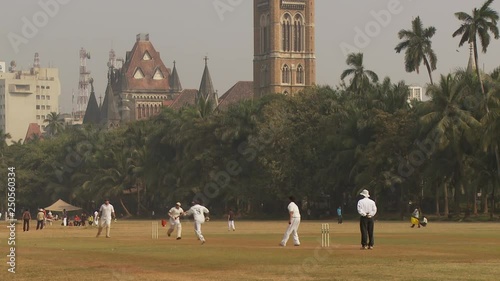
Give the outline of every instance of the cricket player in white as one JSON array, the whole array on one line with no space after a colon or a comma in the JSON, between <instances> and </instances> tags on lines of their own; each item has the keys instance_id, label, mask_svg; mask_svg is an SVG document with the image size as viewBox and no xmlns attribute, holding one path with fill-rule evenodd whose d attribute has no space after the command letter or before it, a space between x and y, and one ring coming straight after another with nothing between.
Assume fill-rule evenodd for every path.
<instances>
[{"instance_id":1,"label":"cricket player in white","mask_svg":"<svg viewBox=\"0 0 500 281\"><path fill-rule=\"evenodd\" d=\"M292 234L295 246L300 246L300 243L298 234L298 230L300 223L301 218L299 209L295 202L295 200L294 196L290 196L289 198L290 202L287 209L288 209L289 215L289 224L287 229L280 244L280 246L286 246L286 244L291 234Z\"/></svg>"},{"instance_id":2,"label":"cricket player in white","mask_svg":"<svg viewBox=\"0 0 500 281\"><path fill-rule=\"evenodd\" d=\"M102 231L103 227L106 227L106 238L110 238L110 230L111 220L116 218L114 210L114 207L110 204L108 199L106 199L104 204L100 206L99 215L99 225L98 232L96 236L97 237L99 237Z\"/></svg>"},{"instance_id":3,"label":"cricket player in white","mask_svg":"<svg viewBox=\"0 0 500 281\"><path fill-rule=\"evenodd\" d=\"M200 241L201 241L203 245L205 243L205 239L203 235L202 236L201 225L206 221L204 220L209 220L208 215L206 219L204 214L208 214L210 212L209 211L206 207L202 206L197 202L192 202L194 205L183 215L193 215L194 219L194 225L195 233Z\"/></svg>"},{"instance_id":4,"label":"cricket player in white","mask_svg":"<svg viewBox=\"0 0 500 281\"><path fill-rule=\"evenodd\" d=\"M173 232L175 227L177 226L177 238L175 239L180 240L181 238L182 230L182 226L180 221L180 217L184 212L184 211L181 207L181 203L177 202L175 207L173 207L169 210L168 214L170 218L169 219L170 227L167 232L167 234L170 238L172 232Z\"/></svg>"}]
</instances>

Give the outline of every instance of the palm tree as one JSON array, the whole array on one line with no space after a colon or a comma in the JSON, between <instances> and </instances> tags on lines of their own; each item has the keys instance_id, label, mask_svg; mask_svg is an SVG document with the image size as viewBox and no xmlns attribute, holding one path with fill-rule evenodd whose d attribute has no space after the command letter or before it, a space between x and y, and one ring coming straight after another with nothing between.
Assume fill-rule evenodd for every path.
<instances>
[{"instance_id":1,"label":"palm tree","mask_svg":"<svg viewBox=\"0 0 500 281\"><path fill-rule=\"evenodd\" d=\"M0 129L0 151L7 145L6 141L11 138L11 135L8 133L4 133L2 129Z\"/></svg>"},{"instance_id":2,"label":"palm tree","mask_svg":"<svg viewBox=\"0 0 500 281\"><path fill-rule=\"evenodd\" d=\"M490 89L489 90L486 97L487 107L487 113L482 117L481 122L483 125L484 130L482 139L484 143L485 148L490 147L493 151L495 156L497 169L497 175L500 180L500 157L498 141L500 125L498 119L500 116L500 86L499 67L490 74L491 79L487 80L487 83ZM493 200L491 207L491 218L493 217L495 204L494 203L495 187L493 186L492 196Z\"/></svg>"},{"instance_id":3,"label":"palm tree","mask_svg":"<svg viewBox=\"0 0 500 281\"><path fill-rule=\"evenodd\" d=\"M429 111L420 118L424 126L428 131L428 139L433 140L436 145L438 150L434 157L439 161L442 156L450 162L446 166L455 167L447 176L450 182L455 184L455 190L459 186L464 192L464 180L465 168L463 163L465 158L464 143L471 143L476 136L475 129L479 127L479 121L474 118L471 112L463 109L463 100L465 93L463 90L463 85L457 77L450 74L446 76L441 75L440 84L428 86L427 92L432 98L432 102L426 105ZM447 185L448 182L444 182L445 195L446 197Z\"/></svg>"},{"instance_id":4,"label":"palm tree","mask_svg":"<svg viewBox=\"0 0 500 281\"><path fill-rule=\"evenodd\" d=\"M484 96L486 94L483 82L481 79L480 75L478 59L477 40L478 36L482 47L482 52L485 54L490 43L491 39L490 33L492 33L495 39L499 39L500 37L497 22L499 18L498 12L489 7L494 0L487 0L479 9L475 8L470 15L464 12L458 12L454 14L463 23L453 34L453 38L460 35L462 36L459 43L460 46L467 42L473 45L474 55L476 63L476 73L481 84L481 89Z\"/></svg>"},{"instance_id":5,"label":"palm tree","mask_svg":"<svg viewBox=\"0 0 500 281\"><path fill-rule=\"evenodd\" d=\"M53 112L51 112L44 121L44 123L48 123L45 130L51 136L57 135L57 134L61 133L64 129L64 121L59 113Z\"/></svg>"},{"instance_id":6,"label":"palm tree","mask_svg":"<svg viewBox=\"0 0 500 281\"><path fill-rule=\"evenodd\" d=\"M412 21L412 30L400 30L398 34L399 39L405 40L401 42L395 47L396 52L399 53L403 50L405 50L405 68L407 72L411 72L416 71L419 75L419 70L422 60L428 71L431 84L433 84L433 81L431 72L436 69L437 59L436 55L431 45L432 45L431 39L436 32L436 28L432 26L430 27L424 28L419 16Z\"/></svg>"},{"instance_id":7,"label":"palm tree","mask_svg":"<svg viewBox=\"0 0 500 281\"><path fill-rule=\"evenodd\" d=\"M343 71L340 78L343 80L348 76L352 75L350 89L360 92L362 88L370 84L370 80L374 83L378 82L378 77L376 73L370 70L366 70L363 64L363 53L350 53L346 60L346 65L353 67Z\"/></svg>"}]
</instances>

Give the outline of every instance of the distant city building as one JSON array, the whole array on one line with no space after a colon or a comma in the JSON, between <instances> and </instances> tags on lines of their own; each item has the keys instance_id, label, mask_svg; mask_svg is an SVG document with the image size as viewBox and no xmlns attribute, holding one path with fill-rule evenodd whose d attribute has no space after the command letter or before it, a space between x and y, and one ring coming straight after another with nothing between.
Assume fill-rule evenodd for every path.
<instances>
[{"instance_id":1,"label":"distant city building","mask_svg":"<svg viewBox=\"0 0 500 281\"><path fill-rule=\"evenodd\" d=\"M418 86L409 86L409 91L408 100L410 101L412 100L423 101L423 88Z\"/></svg>"},{"instance_id":2,"label":"distant city building","mask_svg":"<svg viewBox=\"0 0 500 281\"><path fill-rule=\"evenodd\" d=\"M110 51L110 56L108 76L108 83L102 105L98 106L93 86L91 81L91 91L83 122L85 124L91 123L100 124L108 128L118 127L120 124L149 118L160 113L163 107L180 108L187 105L193 105L201 99L210 100L215 108L218 104L218 96L215 91L208 67L208 58L205 58L205 67L199 89L183 89L177 69L175 61L173 63L173 69L167 68L163 62L160 56L149 39L149 34L138 34L132 50L127 52L123 63L117 63L115 52Z\"/></svg>"},{"instance_id":3,"label":"distant city building","mask_svg":"<svg viewBox=\"0 0 500 281\"><path fill-rule=\"evenodd\" d=\"M316 80L315 33L315 0L254 0L254 67L253 71L254 81L254 95L259 96L276 93L294 94L303 90L307 87L314 85Z\"/></svg>"},{"instance_id":4,"label":"distant city building","mask_svg":"<svg viewBox=\"0 0 500 281\"><path fill-rule=\"evenodd\" d=\"M40 132L43 132L47 123L43 122L51 112L58 112L61 89L59 77L59 72L57 68L48 68L34 67L27 71L15 71L15 62L11 62L10 70L6 72L0 72L0 129L11 135L12 141L24 140L27 135L28 129L34 131L32 123L40 127ZM34 65L39 66L36 62Z\"/></svg>"}]
</instances>

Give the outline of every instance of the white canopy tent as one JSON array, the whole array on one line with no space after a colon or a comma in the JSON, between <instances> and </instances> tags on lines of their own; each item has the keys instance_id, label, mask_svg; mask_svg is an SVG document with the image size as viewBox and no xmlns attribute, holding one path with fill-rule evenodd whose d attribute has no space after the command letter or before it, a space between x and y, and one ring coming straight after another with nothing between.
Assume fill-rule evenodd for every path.
<instances>
[{"instance_id":1,"label":"white canopy tent","mask_svg":"<svg viewBox=\"0 0 500 281\"><path fill-rule=\"evenodd\" d=\"M82 208L74 206L60 199L50 206L45 208L45 210L52 211L56 211L61 212L65 209L67 211L73 211L82 209Z\"/></svg>"}]
</instances>

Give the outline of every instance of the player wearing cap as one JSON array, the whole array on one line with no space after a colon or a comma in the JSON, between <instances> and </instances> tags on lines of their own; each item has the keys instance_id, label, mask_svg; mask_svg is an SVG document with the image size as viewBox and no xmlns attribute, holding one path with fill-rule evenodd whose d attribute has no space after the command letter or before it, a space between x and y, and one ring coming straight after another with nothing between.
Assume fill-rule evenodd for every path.
<instances>
[{"instance_id":1,"label":"player wearing cap","mask_svg":"<svg viewBox=\"0 0 500 281\"><path fill-rule=\"evenodd\" d=\"M170 209L168 213L169 217L170 228L168 229L167 234L170 238L172 232L173 232L175 227L177 226L177 238L175 239L180 240L181 238L182 230L182 226L180 221L180 217L184 212L184 211L181 207L181 203L177 202L175 206Z\"/></svg>"},{"instance_id":2,"label":"player wearing cap","mask_svg":"<svg viewBox=\"0 0 500 281\"><path fill-rule=\"evenodd\" d=\"M193 215L194 219L194 223L195 233L200 241L201 241L203 245L205 243L205 239L203 235L202 236L201 226L204 222L209 220L208 216L205 219L205 214L207 214L208 215L209 211L206 207L202 206L199 202L193 200L192 205L193 205L188 211L183 214L186 215Z\"/></svg>"}]
</instances>

